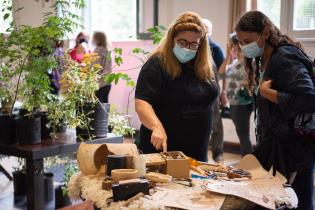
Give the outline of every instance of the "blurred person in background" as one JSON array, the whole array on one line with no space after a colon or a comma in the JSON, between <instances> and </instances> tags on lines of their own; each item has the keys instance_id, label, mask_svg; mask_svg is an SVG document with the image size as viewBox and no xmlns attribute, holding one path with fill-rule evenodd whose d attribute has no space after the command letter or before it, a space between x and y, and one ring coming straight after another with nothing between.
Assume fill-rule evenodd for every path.
<instances>
[{"instance_id":1,"label":"blurred person in background","mask_svg":"<svg viewBox=\"0 0 315 210\"><path fill-rule=\"evenodd\" d=\"M97 96L101 103L108 103L108 98L111 87L111 85L104 82L104 77L109 74L111 73L112 64L111 60L111 56L109 51L108 48L107 38L105 33L103 32L94 32L92 39L92 44L95 48L94 47L94 52L98 57L96 62L95 63L99 64L103 67L102 68L99 72L102 76L102 78L100 82L100 89L96 92L96 96Z\"/></svg>"},{"instance_id":2,"label":"blurred person in background","mask_svg":"<svg viewBox=\"0 0 315 210\"><path fill-rule=\"evenodd\" d=\"M252 146L250 138L250 117L252 112L253 106L253 97L250 96L247 86L247 74L243 62L243 57L240 50L238 41L235 33L230 35L230 39L227 48L226 57L224 61L219 70L219 75L222 75L226 85L222 91L226 96L230 105L231 117L236 129L236 132L240 141L241 153L243 156L247 154L252 153Z\"/></svg>"},{"instance_id":3,"label":"blurred person in background","mask_svg":"<svg viewBox=\"0 0 315 210\"><path fill-rule=\"evenodd\" d=\"M220 94L220 98L219 96L214 103L213 108L213 116L212 118L213 122L213 126L211 135L210 140L210 144L212 151L212 157L215 163L223 163L224 161L223 152L224 154L223 146L224 142L223 137L224 139L223 126L222 119L220 113L220 101L222 101L221 96ZM217 72L224 60L224 54L222 49L218 44L213 41L211 37L212 35L212 24L210 20L203 18L202 21L206 28L207 32L207 37L212 56L215 67L213 71L217 82L219 85L219 81L218 72ZM225 107L226 103L224 103Z\"/></svg>"},{"instance_id":4,"label":"blurred person in background","mask_svg":"<svg viewBox=\"0 0 315 210\"><path fill-rule=\"evenodd\" d=\"M77 36L75 42L76 43L74 48L70 49L69 54L71 58L75 61L79 63L81 63L84 56L86 54L90 53L88 49L88 36L86 33L82 32L80 32Z\"/></svg>"}]
</instances>

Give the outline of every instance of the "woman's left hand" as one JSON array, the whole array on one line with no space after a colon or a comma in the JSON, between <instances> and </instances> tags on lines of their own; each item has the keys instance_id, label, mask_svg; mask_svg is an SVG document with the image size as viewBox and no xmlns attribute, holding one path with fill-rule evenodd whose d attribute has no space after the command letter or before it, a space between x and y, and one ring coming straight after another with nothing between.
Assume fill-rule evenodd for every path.
<instances>
[{"instance_id":1,"label":"woman's left hand","mask_svg":"<svg viewBox=\"0 0 315 210\"><path fill-rule=\"evenodd\" d=\"M260 85L259 91L262 96L270 101L274 103L278 103L278 98L277 100L278 93L277 91L271 88L272 84L272 80L268 79L269 80L263 80Z\"/></svg>"},{"instance_id":2,"label":"woman's left hand","mask_svg":"<svg viewBox=\"0 0 315 210\"><path fill-rule=\"evenodd\" d=\"M264 97L266 96L266 92L267 94L268 92L271 88L272 84L272 80L268 79L270 80L263 80L260 85L260 89L259 90L261 95Z\"/></svg>"}]
</instances>

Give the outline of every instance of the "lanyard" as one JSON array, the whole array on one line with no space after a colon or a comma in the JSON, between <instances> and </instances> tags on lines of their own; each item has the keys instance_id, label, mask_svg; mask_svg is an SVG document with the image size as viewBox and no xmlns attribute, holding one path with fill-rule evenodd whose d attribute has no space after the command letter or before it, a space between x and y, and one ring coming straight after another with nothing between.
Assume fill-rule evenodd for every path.
<instances>
[{"instance_id":1,"label":"lanyard","mask_svg":"<svg viewBox=\"0 0 315 210\"><path fill-rule=\"evenodd\" d=\"M264 71L259 71L259 81L258 85L255 90L255 94L258 95L258 92L260 88L262 80L263 80L264 76Z\"/></svg>"}]
</instances>

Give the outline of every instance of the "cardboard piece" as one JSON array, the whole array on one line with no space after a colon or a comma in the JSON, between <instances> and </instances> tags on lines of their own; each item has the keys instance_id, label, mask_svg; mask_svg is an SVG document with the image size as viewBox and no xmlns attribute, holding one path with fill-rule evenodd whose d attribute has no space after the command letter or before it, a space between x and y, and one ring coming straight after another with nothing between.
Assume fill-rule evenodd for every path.
<instances>
[{"instance_id":1,"label":"cardboard piece","mask_svg":"<svg viewBox=\"0 0 315 210\"><path fill-rule=\"evenodd\" d=\"M246 155L241 159L239 164L235 166L235 168L242 169L251 173L252 177L252 179L271 178L273 177L272 175L267 172L261 165L257 159L254 155L249 154L247 155Z\"/></svg>"},{"instance_id":2,"label":"cardboard piece","mask_svg":"<svg viewBox=\"0 0 315 210\"><path fill-rule=\"evenodd\" d=\"M227 195L231 195L245 199L264 207L268 209L275 209L275 199L278 197L283 197L287 196L281 181L278 177L274 177L269 174L261 165L256 158L252 155L245 155L236 167L247 171L252 174L252 179L246 181L242 181L238 182L227 180L210 180L203 186L206 190Z\"/></svg>"},{"instance_id":3,"label":"cardboard piece","mask_svg":"<svg viewBox=\"0 0 315 210\"><path fill-rule=\"evenodd\" d=\"M166 173L174 178L184 178L189 179L190 177L189 159L183 153L179 151L174 151L172 152L162 153L162 156L165 158L166 162Z\"/></svg>"},{"instance_id":4,"label":"cardboard piece","mask_svg":"<svg viewBox=\"0 0 315 210\"><path fill-rule=\"evenodd\" d=\"M104 168L103 167L106 162L106 159L109 154L122 155L138 155L138 151L136 145L134 144L99 144L81 143L77 151L77 161L81 172L86 175L94 175L98 173L100 168Z\"/></svg>"},{"instance_id":5,"label":"cardboard piece","mask_svg":"<svg viewBox=\"0 0 315 210\"><path fill-rule=\"evenodd\" d=\"M174 178L190 178L189 158L179 151L170 151L172 152L167 152L148 154L144 154L146 165L149 169L149 171L154 172L158 171L164 174L168 174Z\"/></svg>"}]
</instances>

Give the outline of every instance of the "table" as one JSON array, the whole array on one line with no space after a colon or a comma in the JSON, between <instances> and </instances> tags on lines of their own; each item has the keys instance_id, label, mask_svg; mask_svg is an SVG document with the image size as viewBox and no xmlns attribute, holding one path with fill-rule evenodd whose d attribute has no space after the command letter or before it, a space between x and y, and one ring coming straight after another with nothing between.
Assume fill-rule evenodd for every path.
<instances>
[{"instance_id":1,"label":"table","mask_svg":"<svg viewBox=\"0 0 315 210\"><path fill-rule=\"evenodd\" d=\"M101 186L105 176L91 176L78 172L71 177L71 181L69 187L69 195L72 199L77 200L81 199L86 200L90 200L95 205L95 209L103 210L108 209L119 209L122 203L121 202L113 203L109 208L107 204L107 199L113 197L112 191L102 190ZM266 210L266 209L244 199L235 196L229 195L225 195L208 192L207 194L211 199L200 196L195 194L191 196L183 195L189 199L193 199L195 197L199 198L203 197L200 201L202 201L199 206L197 205L200 209L205 209L204 205L207 205L207 202L210 202L212 206L208 208L214 209L227 210L249 209L254 210ZM193 189L198 190L195 192L198 192L203 181L198 179L193 179L194 187L189 187L178 184L160 185L160 190L163 189L180 190L182 195L183 190L189 193ZM159 204L157 204L154 200L150 199L142 199L142 202L137 204L141 206L137 206L133 205L133 209L137 208L142 209L147 209L143 206L149 206L153 208L158 208ZM281 206L275 210L283 210L287 206ZM173 210L178 208L169 208ZM172 196L169 193L168 196ZM197 202L199 200L194 200Z\"/></svg>"},{"instance_id":2,"label":"table","mask_svg":"<svg viewBox=\"0 0 315 210\"><path fill-rule=\"evenodd\" d=\"M28 188L27 193L27 210L44 210L44 169L43 158L47 157L76 152L79 146L80 142L76 142L76 137L74 133L68 130L65 134L58 134L56 139L53 140L49 139L42 140L42 143L38 145L20 145L16 144L10 145L6 145L0 144L0 154L18 157L26 159L26 168ZM104 138L97 139L90 141L86 141L86 143L123 143L123 136L117 136L112 134L108 134L108 136Z\"/></svg>"}]
</instances>

